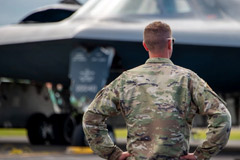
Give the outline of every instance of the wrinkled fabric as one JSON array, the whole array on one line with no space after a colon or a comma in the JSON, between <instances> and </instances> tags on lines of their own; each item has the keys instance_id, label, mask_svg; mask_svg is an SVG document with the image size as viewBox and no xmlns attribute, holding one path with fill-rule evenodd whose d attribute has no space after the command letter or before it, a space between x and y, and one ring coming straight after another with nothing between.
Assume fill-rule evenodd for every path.
<instances>
[{"instance_id":1,"label":"wrinkled fabric","mask_svg":"<svg viewBox=\"0 0 240 160\"><path fill-rule=\"evenodd\" d=\"M207 138L202 145L198 147L194 153L199 159L208 159L222 150L228 141L231 128L231 117L226 107L226 103L196 74L192 71L173 64L170 59L160 58L150 58L142 65L124 72L115 80L99 92L85 113L83 119L83 126L85 134L90 145L94 152L103 158L115 160L120 156L122 152L111 140L107 132L105 121L109 116L113 116L121 113L125 120L128 133L127 138L127 150L132 156L127 160L172 160L179 159L180 156L188 154L189 150L189 141L192 122L196 114L207 115L209 126L208 124Z\"/></svg>"}]
</instances>

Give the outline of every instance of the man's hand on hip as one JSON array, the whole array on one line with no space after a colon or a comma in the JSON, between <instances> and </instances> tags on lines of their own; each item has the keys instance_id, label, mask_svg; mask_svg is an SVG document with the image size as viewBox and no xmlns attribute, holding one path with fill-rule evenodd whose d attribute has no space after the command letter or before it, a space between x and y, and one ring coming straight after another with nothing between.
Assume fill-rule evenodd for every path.
<instances>
[{"instance_id":1,"label":"man's hand on hip","mask_svg":"<svg viewBox=\"0 0 240 160\"><path fill-rule=\"evenodd\" d=\"M189 155L181 156L180 159L185 160L197 160L196 156L192 153L187 154Z\"/></svg>"},{"instance_id":2,"label":"man's hand on hip","mask_svg":"<svg viewBox=\"0 0 240 160\"><path fill-rule=\"evenodd\" d=\"M123 152L122 155L117 159L120 160L127 160L125 159L131 156L131 154L127 152Z\"/></svg>"}]
</instances>

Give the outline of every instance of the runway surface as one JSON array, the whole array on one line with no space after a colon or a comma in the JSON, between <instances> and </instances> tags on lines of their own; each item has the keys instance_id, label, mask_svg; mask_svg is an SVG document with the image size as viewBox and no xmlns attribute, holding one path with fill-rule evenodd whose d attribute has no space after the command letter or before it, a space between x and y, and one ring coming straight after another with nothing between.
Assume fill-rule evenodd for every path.
<instances>
[{"instance_id":1,"label":"runway surface","mask_svg":"<svg viewBox=\"0 0 240 160\"><path fill-rule=\"evenodd\" d=\"M22 137L17 137L5 138L7 137L1 138L0 136L0 160L101 160L103 159L94 154L90 153L80 154L80 152L74 153L76 152L69 152L69 148L73 148L72 147L66 146L64 146L41 145L37 146L29 144L27 139ZM219 155L211 159L212 160L240 160L240 148L227 148ZM121 143L123 144L119 144L122 149L126 148L125 147L125 144Z\"/></svg>"},{"instance_id":2,"label":"runway surface","mask_svg":"<svg viewBox=\"0 0 240 160\"><path fill-rule=\"evenodd\" d=\"M44 160L42 159L47 160L102 160L104 159L97 157L99 156L93 155L72 155L60 154L56 155L52 154L46 155L40 155L37 153L33 154L30 154L32 155L27 154L19 156L10 156L2 157L0 154L0 159L3 160ZM211 159L212 160L240 160L240 157L238 156L218 156Z\"/></svg>"}]
</instances>

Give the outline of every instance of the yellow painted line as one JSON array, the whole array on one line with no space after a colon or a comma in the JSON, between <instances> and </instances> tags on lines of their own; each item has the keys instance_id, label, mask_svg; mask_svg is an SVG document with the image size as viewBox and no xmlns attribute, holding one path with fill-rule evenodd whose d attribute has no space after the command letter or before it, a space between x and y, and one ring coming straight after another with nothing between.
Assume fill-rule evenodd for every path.
<instances>
[{"instance_id":1,"label":"yellow painted line","mask_svg":"<svg viewBox=\"0 0 240 160\"><path fill-rule=\"evenodd\" d=\"M68 148L67 146L66 153L71 154L92 154L93 152L90 147L85 147L73 146L69 146Z\"/></svg>"},{"instance_id":2,"label":"yellow painted line","mask_svg":"<svg viewBox=\"0 0 240 160\"><path fill-rule=\"evenodd\" d=\"M24 151L22 149L14 148L9 152L9 154L14 155L20 155L24 153Z\"/></svg>"}]
</instances>

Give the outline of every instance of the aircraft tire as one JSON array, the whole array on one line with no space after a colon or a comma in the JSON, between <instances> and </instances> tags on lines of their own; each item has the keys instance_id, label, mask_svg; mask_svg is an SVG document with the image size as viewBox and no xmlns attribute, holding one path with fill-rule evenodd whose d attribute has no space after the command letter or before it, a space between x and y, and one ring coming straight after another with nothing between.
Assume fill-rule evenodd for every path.
<instances>
[{"instance_id":1,"label":"aircraft tire","mask_svg":"<svg viewBox=\"0 0 240 160\"><path fill-rule=\"evenodd\" d=\"M66 114L54 114L49 117L49 123L52 129L50 135L49 142L54 145L65 145L70 143L65 139L64 134L64 126L65 122L67 119L68 115Z\"/></svg>"},{"instance_id":2,"label":"aircraft tire","mask_svg":"<svg viewBox=\"0 0 240 160\"><path fill-rule=\"evenodd\" d=\"M85 138L85 135L81 124L80 124L76 126L74 130L72 138L72 142L71 145L74 146L88 146L88 144Z\"/></svg>"},{"instance_id":3,"label":"aircraft tire","mask_svg":"<svg viewBox=\"0 0 240 160\"><path fill-rule=\"evenodd\" d=\"M68 144L71 144L72 140L72 135L73 137L74 130L77 124L76 120L73 116L69 115L66 119L64 123L64 137Z\"/></svg>"},{"instance_id":4,"label":"aircraft tire","mask_svg":"<svg viewBox=\"0 0 240 160\"><path fill-rule=\"evenodd\" d=\"M47 117L45 115L41 114L33 114L28 120L27 125L26 129L27 127L28 140L29 138L30 143L36 145L45 144L47 138L47 134L46 130L47 126Z\"/></svg>"}]
</instances>

